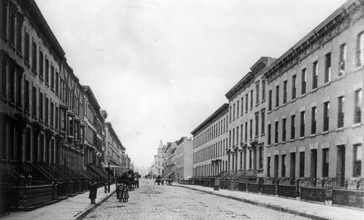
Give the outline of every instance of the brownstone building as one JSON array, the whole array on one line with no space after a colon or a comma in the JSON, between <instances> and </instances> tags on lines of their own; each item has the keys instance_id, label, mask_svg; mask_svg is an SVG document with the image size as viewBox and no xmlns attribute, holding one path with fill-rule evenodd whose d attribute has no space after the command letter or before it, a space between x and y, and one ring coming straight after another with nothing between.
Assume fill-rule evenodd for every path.
<instances>
[{"instance_id":1,"label":"brownstone building","mask_svg":"<svg viewBox=\"0 0 364 220\"><path fill-rule=\"evenodd\" d=\"M335 180L339 186L343 186L347 183L363 177L364 164L362 163L364 134L363 115L364 51L364 6L362 1L348 1L279 58L264 73L268 83L267 136L265 173L267 177L282 178L294 178L309 179L314 186L318 180L323 181L327 179Z\"/></svg>"}]
</instances>

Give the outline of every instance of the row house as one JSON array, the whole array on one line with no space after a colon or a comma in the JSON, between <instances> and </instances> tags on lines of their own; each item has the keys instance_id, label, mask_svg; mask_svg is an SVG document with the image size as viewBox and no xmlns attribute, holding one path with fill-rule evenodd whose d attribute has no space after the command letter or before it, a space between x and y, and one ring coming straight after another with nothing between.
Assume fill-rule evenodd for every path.
<instances>
[{"instance_id":1,"label":"row house","mask_svg":"<svg viewBox=\"0 0 364 220\"><path fill-rule=\"evenodd\" d=\"M193 147L193 143L192 138L188 139L187 137L182 137L177 141L176 142L177 146L175 154L176 165L175 166L175 174L178 181L183 180L187 180L192 177Z\"/></svg>"},{"instance_id":2,"label":"row house","mask_svg":"<svg viewBox=\"0 0 364 220\"><path fill-rule=\"evenodd\" d=\"M106 150L104 156L104 161L108 161L108 167L113 169L109 170L112 171L119 176L121 176L123 172L126 172L128 168L126 165L126 161L125 148L122 144L112 126L111 122L106 122L105 131L106 134L105 139L105 148ZM106 164L103 166L106 167Z\"/></svg>"},{"instance_id":3,"label":"row house","mask_svg":"<svg viewBox=\"0 0 364 220\"><path fill-rule=\"evenodd\" d=\"M177 146L176 142L167 142L166 148L165 148L164 152L163 169L162 174L162 178L173 178L175 177L176 165L176 161L175 154L177 147Z\"/></svg>"},{"instance_id":4,"label":"row house","mask_svg":"<svg viewBox=\"0 0 364 220\"><path fill-rule=\"evenodd\" d=\"M41 13L34 0L21 1L17 0L2 0L0 4L0 86L0 195L2 199L0 203L0 214L4 211L3 207L13 203L13 207L31 208L36 202L47 203L65 196L70 196L87 189L87 182L93 179L104 182L103 178L107 176L102 168L105 158L105 120L107 116L106 112L102 111L90 87L81 85L73 70L68 64L63 50ZM29 185L42 185L42 192L48 195L47 199L35 196L34 201L28 200L23 195L34 193ZM18 198L13 192L19 192L20 198L15 202L11 202L11 198ZM130 167L130 158L126 157L126 162ZM50 187L51 184L57 184L59 187Z\"/></svg>"},{"instance_id":5,"label":"row house","mask_svg":"<svg viewBox=\"0 0 364 220\"><path fill-rule=\"evenodd\" d=\"M363 117L364 48L364 7L361 1L349 1L340 8L285 53L272 65L265 71L264 75L268 83L268 94L267 125L268 132L265 156L266 160L266 177L283 178L308 178L314 181L321 179L335 179L339 186L344 186L345 182L363 177L364 164L362 163L364 134Z\"/></svg>"},{"instance_id":6,"label":"row house","mask_svg":"<svg viewBox=\"0 0 364 220\"><path fill-rule=\"evenodd\" d=\"M273 63L274 59L267 57L262 57L251 67L251 71L244 76L226 95L226 97L229 101L228 142L227 150L228 156L228 170L237 173L239 172L241 177L263 177L264 170L263 167L265 142L266 138L266 106L267 102L266 91L266 81L263 75L263 72L266 67Z\"/></svg>"},{"instance_id":7,"label":"row house","mask_svg":"<svg viewBox=\"0 0 364 220\"><path fill-rule=\"evenodd\" d=\"M227 154L228 142L229 104L224 104L218 109L203 122L190 133L193 135L193 178L210 177L220 175L221 172L228 170L229 163Z\"/></svg>"}]
</instances>

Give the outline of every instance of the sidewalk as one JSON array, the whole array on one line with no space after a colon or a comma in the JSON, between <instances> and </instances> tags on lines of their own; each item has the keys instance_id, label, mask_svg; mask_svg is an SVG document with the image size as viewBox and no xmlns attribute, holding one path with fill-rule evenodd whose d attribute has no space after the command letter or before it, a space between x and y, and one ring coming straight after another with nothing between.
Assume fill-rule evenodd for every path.
<instances>
[{"instance_id":1,"label":"sidewalk","mask_svg":"<svg viewBox=\"0 0 364 220\"><path fill-rule=\"evenodd\" d=\"M355 220L364 220L364 210L360 210L356 209L339 207L337 206L325 205L322 203L314 203L306 201L301 201L287 198L256 194L238 191L222 190L215 191L210 187L206 187L195 185L185 185L174 183L174 186L187 188L223 197L228 198L259 206L293 214L314 219L322 220L327 219L342 220L346 219Z\"/></svg>"},{"instance_id":2,"label":"sidewalk","mask_svg":"<svg viewBox=\"0 0 364 220\"><path fill-rule=\"evenodd\" d=\"M104 187L98 188L97 193L96 204L91 204L89 197L89 192L82 193L77 195L73 197L69 197L66 199L59 202L30 211L21 211L11 212L10 214L0 217L0 220L17 220L21 219L34 220L78 220L83 218L95 208L114 194L115 190L115 184L110 186L110 193L104 193Z\"/></svg>"}]
</instances>

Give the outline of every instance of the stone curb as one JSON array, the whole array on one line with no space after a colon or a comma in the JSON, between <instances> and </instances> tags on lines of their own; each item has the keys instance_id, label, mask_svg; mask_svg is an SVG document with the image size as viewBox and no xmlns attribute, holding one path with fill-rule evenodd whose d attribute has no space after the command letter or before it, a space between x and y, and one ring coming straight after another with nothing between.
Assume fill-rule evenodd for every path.
<instances>
[{"instance_id":1,"label":"stone curb","mask_svg":"<svg viewBox=\"0 0 364 220\"><path fill-rule=\"evenodd\" d=\"M109 193L109 195L108 195L101 200L99 202L83 211L78 215L73 217L72 220L81 220L85 217L96 208L99 206L113 195L116 191L116 188L115 190Z\"/></svg>"},{"instance_id":2,"label":"stone curb","mask_svg":"<svg viewBox=\"0 0 364 220\"><path fill-rule=\"evenodd\" d=\"M181 187L193 190L199 191L217 196L218 196L235 200L254 205L271 209L278 211L292 214L308 218L316 220L331 220L328 218L322 217L314 215L299 211L287 208L286 208L276 205L269 204L258 202L251 200L240 198L232 196L218 194L213 192L199 189L192 188L181 185L172 185L174 186Z\"/></svg>"}]
</instances>

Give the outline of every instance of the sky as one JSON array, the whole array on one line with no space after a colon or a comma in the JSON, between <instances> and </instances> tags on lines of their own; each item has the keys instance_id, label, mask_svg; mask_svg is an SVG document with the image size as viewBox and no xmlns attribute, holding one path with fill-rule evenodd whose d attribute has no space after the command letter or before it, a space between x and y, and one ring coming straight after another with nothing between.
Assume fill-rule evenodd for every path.
<instances>
[{"instance_id":1,"label":"sky","mask_svg":"<svg viewBox=\"0 0 364 220\"><path fill-rule=\"evenodd\" d=\"M345 0L220 0L58 0L35 0L52 31L65 51L68 64L72 67L81 84L90 86L102 109L107 110L108 118L136 168L143 171L153 163L160 141L164 144L178 140L182 137L192 137L191 132L222 105L229 102L224 95L250 70L250 67L262 56L278 58L322 22L345 2Z\"/></svg>"}]
</instances>

